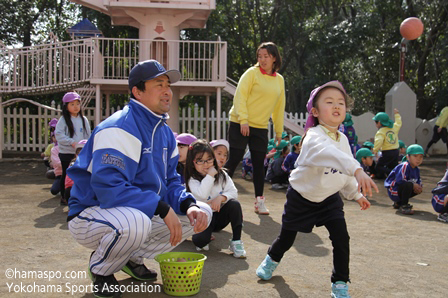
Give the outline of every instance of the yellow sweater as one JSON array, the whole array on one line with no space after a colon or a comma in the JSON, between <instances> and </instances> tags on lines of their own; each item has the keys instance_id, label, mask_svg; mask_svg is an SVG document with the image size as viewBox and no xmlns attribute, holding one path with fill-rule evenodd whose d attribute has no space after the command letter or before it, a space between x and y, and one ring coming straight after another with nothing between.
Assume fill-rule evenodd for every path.
<instances>
[{"instance_id":1,"label":"yellow sweater","mask_svg":"<svg viewBox=\"0 0 448 298\"><path fill-rule=\"evenodd\" d=\"M380 128L377 132L375 136L374 146L373 150L376 154L379 150L384 151L397 149L399 148L398 135L400 129L402 125L401 117L398 113L394 115L395 119L393 128L385 127Z\"/></svg>"},{"instance_id":2,"label":"yellow sweater","mask_svg":"<svg viewBox=\"0 0 448 298\"><path fill-rule=\"evenodd\" d=\"M259 67L254 66L248 69L241 77L236 90L232 107L230 111L230 121L241 124L249 124L250 127L267 129L271 115L273 120L276 136L282 136L284 121L285 97L284 78L278 73L274 76L267 75L262 74Z\"/></svg>"},{"instance_id":3,"label":"yellow sweater","mask_svg":"<svg viewBox=\"0 0 448 298\"><path fill-rule=\"evenodd\" d=\"M448 124L448 106L446 107L444 107L440 113L435 123L438 127L445 128Z\"/></svg>"}]
</instances>

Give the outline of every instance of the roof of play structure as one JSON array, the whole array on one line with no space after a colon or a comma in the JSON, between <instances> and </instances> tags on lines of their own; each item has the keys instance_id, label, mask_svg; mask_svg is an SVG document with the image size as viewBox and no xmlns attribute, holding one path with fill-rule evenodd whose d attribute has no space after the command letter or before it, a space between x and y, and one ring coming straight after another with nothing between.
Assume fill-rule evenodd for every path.
<instances>
[{"instance_id":1,"label":"roof of play structure","mask_svg":"<svg viewBox=\"0 0 448 298\"><path fill-rule=\"evenodd\" d=\"M93 37L102 36L102 32L92 23L86 18L80 22L67 30L67 32L72 36L70 37L74 38Z\"/></svg>"}]
</instances>

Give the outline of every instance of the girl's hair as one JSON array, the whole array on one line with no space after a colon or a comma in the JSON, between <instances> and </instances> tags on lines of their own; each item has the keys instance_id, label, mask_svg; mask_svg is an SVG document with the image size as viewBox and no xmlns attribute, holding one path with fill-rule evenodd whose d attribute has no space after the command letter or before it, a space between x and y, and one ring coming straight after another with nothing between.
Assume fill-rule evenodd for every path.
<instances>
[{"instance_id":1,"label":"girl's hair","mask_svg":"<svg viewBox=\"0 0 448 298\"><path fill-rule=\"evenodd\" d=\"M190 145L188 150L184 172L185 182L187 191L190 191L188 183L191 178L201 181L204 177L196 170L194 162L197 159L201 159L205 152L206 153L213 158L213 165L218 172L217 176L215 180L215 184L219 182L220 179L225 182L226 178L225 174L222 169L219 169L213 150L206 140L202 139L198 139Z\"/></svg>"},{"instance_id":2,"label":"girl's hair","mask_svg":"<svg viewBox=\"0 0 448 298\"><path fill-rule=\"evenodd\" d=\"M282 63L282 59L275 43L271 42L265 42L260 44L256 52L256 56L258 60L258 54L261 49L266 49L269 55L273 56L275 59L275 61L273 65L273 71L278 72L281 67ZM258 61L256 65L257 67L258 65Z\"/></svg>"},{"instance_id":3,"label":"girl's hair","mask_svg":"<svg viewBox=\"0 0 448 298\"><path fill-rule=\"evenodd\" d=\"M72 138L74 134L74 129L73 124L71 120L71 115L67 108L68 104L69 103L64 103L63 107L62 108L62 114L68 128L70 137ZM82 120L84 131L85 133L86 131L86 125L83 116L82 109L80 109L80 110L78 113L79 117L80 115Z\"/></svg>"},{"instance_id":4,"label":"girl's hair","mask_svg":"<svg viewBox=\"0 0 448 298\"><path fill-rule=\"evenodd\" d=\"M329 88L333 88L339 90L344 96L345 101L346 105L346 110L349 111L353 105L353 101L351 97L347 95L336 87L332 86L328 86L323 88L314 96L312 103L312 107L316 108L317 110L317 103L320 96L323 91L329 89ZM305 132L300 142L299 143L299 154L300 154L305 137L307 132ZM318 125L319 124L318 119L319 118L314 117L314 123L312 127L314 127Z\"/></svg>"}]
</instances>

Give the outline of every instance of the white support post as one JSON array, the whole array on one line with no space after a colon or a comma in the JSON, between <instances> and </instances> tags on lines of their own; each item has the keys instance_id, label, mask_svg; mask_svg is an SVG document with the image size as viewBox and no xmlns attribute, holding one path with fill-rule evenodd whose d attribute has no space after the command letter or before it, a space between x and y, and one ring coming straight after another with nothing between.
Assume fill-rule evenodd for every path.
<instances>
[{"instance_id":1,"label":"white support post","mask_svg":"<svg viewBox=\"0 0 448 298\"><path fill-rule=\"evenodd\" d=\"M216 102L217 100L216 107L216 111L217 122L216 131L216 137L217 139L221 139L221 88L217 88L217 95Z\"/></svg>"},{"instance_id":2,"label":"white support post","mask_svg":"<svg viewBox=\"0 0 448 298\"><path fill-rule=\"evenodd\" d=\"M205 110L206 116L206 140L211 141L210 136L210 121L209 117L210 111L210 95L206 95L206 112Z\"/></svg>"},{"instance_id":3,"label":"white support post","mask_svg":"<svg viewBox=\"0 0 448 298\"><path fill-rule=\"evenodd\" d=\"M4 124L3 109L2 102L2 98L0 95L0 159L2 159L2 154L4 146Z\"/></svg>"},{"instance_id":4,"label":"white support post","mask_svg":"<svg viewBox=\"0 0 448 298\"><path fill-rule=\"evenodd\" d=\"M101 95L100 86L98 83L96 86L96 90L95 107L95 126L96 126L100 123L101 107Z\"/></svg>"}]
</instances>

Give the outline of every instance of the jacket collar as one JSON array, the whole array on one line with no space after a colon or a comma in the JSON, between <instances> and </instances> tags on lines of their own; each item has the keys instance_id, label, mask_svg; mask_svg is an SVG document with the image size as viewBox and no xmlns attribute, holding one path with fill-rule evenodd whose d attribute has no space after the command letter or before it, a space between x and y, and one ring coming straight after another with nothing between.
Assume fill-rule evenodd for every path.
<instances>
[{"instance_id":1,"label":"jacket collar","mask_svg":"<svg viewBox=\"0 0 448 298\"><path fill-rule=\"evenodd\" d=\"M158 123L160 121L166 122L166 120L170 118L169 117L168 113L167 113L160 115L155 113L140 102L134 99L135 98L130 98L130 102L129 103L130 107L132 107L139 116L148 120L149 124L154 125Z\"/></svg>"}]
</instances>

